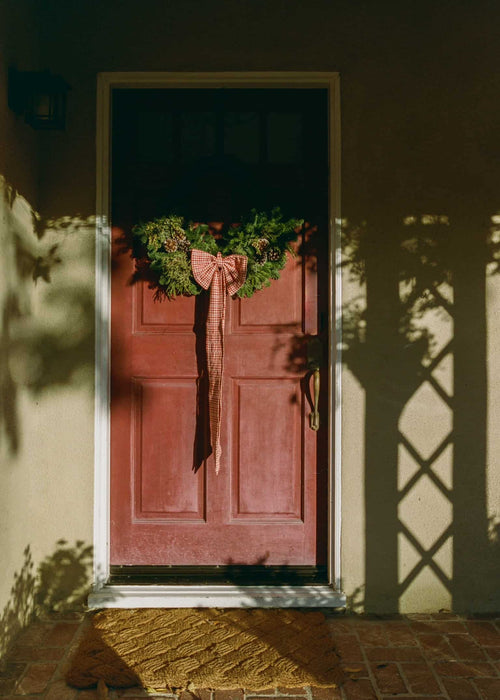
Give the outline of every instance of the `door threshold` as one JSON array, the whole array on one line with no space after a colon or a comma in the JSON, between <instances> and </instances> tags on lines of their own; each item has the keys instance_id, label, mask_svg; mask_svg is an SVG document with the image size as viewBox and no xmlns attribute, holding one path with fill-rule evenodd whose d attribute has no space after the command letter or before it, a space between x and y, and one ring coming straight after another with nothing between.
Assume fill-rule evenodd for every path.
<instances>
[{"instance_id":1,"label":"door threshold","mask_svg":"<svg viewBox=\"0 0 500 700\"><path fill-rule=\"evenodd\" d=\"M262 566L251 565L185 566L163 566L111 565L108 585L130 585L195 585L202 586L213 585L256 586L290 586L327 585L328 580L327 566Z\"/></svg>"},{"instance_id":2,"label":"door threshold","mask_svg":"<svg viewBox=\"0 0 500 700\"><path fill-rule=\"evenodd\" d=\"M332 608L346 607L346 595L326 585L308 585L304 586L282 585L273 586L257 585L250 586L220 585L105 585L90 592L88 603L89 609L110 608L193 608L197 607L210 608Z\"/></svg>"}]
</instances>

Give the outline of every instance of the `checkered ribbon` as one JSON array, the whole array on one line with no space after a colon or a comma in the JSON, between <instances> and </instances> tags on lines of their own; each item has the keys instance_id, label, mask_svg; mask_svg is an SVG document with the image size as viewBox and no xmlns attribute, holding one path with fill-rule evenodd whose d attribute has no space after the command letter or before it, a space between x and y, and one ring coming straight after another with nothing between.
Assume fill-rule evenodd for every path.
<instances>
[{"instance_id":1,"label":"checkered ribbon","mask_svg":"<svg viewBox=\"0 0 500 700\"><path fill-rule=\"evenodd\" d=\"M220 439L220 431L222 400L222 380L226 299L227 294L234 295L245 282L247 266L247 257L242 255L231 255L223 258L220 252L215 256L203 251L195 249L191 253L191 266L195 280L205 289L210 288L210 300L206 328L206 342L209 394L210 436L211 444L215 459L215 472L219 473L221 452Z\"/></svg>"}]
</instances>

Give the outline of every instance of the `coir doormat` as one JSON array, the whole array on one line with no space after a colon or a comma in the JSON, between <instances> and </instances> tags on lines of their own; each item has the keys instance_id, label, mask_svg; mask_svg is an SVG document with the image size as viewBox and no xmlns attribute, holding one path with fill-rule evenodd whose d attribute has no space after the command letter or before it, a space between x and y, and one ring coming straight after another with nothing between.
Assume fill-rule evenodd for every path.
<instances>
[{"instance_id":1,"label":"coir doormat","mask_svg":"<svg viewBox=\"0 0 500 700\"><path fill-rule=\"evenodd\" d=\"M156 691L203 688L222 689L245 688L259 690L280 686L295 687L304 686L335 687L343 680L338 658L323 614L319 612L304 612L293 610L231 609L150 609L118 610L110 609L91 615L87 630L71 660L65 677L68 684L78 688L90 688L100 681L115 687L139 686Z\"/></svg>"}]
</instances>

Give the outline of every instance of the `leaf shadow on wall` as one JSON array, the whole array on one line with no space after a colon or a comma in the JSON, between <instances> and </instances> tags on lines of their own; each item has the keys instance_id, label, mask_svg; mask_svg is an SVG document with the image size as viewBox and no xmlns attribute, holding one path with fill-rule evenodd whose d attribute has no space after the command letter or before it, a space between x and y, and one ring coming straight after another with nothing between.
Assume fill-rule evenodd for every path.
<instances>
[{"instance_id":1,"label":"leaf shadow on wall","mask_svg":"<svg viewBox=\"0 0 500 700\"><path fill-rule=\"evenodd\" d=\"M68 216L49 219L41 217L20 194L0 175L0 209L3 215L0 233L4 242L4 271L0 308L0 440L5 441L7 455L16 455L21 450L23 418L18 408L24 390L36 400L51 387L93 384L95 303L93 288L87 279L69 274L69 266L75 264L75 255L71 247L74 241L86 236L88 230L94 232L94 219ZM92 255L91 246L86 246L86 255Z\"/></svg>"},{"instance_id":2,"label":"leaf shadow on wall","mask_svg":"<svg viewBox=\"0 0 500 700\"><path fill-rule=\"evenodd\" d=\"M0 616L0 658L8 658L8 651L14 643L22 644L21 632L35 619L49 619L53 616L84 611L90 586L93 560L93 547L79 540L72 546L63 538L56 543L56 548L52 554L46 557L35 567L31 546L27 545L23 553L23 562L20 570L14 574L14 582L12 586L9 599Z\"/></svg>"}]
</instances>

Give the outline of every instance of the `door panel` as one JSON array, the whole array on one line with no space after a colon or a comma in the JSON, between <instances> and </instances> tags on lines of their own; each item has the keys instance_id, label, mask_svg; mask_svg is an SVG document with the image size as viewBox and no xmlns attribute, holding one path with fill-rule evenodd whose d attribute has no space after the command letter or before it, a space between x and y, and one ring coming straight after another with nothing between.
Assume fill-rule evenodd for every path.
<instances>
[{"instance_id":1,"label":"door panel","mask_svg":"<svg viewBox=\"0 0 500 700\"><path fill-rule=\"evenodd\" d=\"M304 490L303 475L301 415L303 411L301 390L298 379L234 379L235 413L238 421L233 430L235 440L233 466L232 518L260 521L288 521L303 522L302 495Z\"/></svg>"},{"instance_id":2,"label":"door panel","mask_svg":"<svg viewBox=\"0 0 500 700\"><path fill-rule=\"evenodd\" d=\"M270 303L270 295L266 289L247 299L238 299L236 303L238 308L234 317L233 332L247 333L278 332L283 327L289 331L300 332L304 324L303 313L303 298L304 290L302 282L302 272L301 265L292 257L288 255L288 262L280 277L279 283L272 283L272 303ZM311 314L314 319L314 313L311 309Z\"/></svg>"},{"instance_id":3,"label":"door panel","mask_svg":"<svg viewBox=\"0 0 500 700\"><path fill-rule=\"evenodd\" d=\"M153 333L190 332L193 326L194 310L194 297L178 297L174 303L165 302L161 303L155 302L153 295L149 293L144 284L138 284L133 287L133 303L136 310L134 317L134 333Z\"/></svg>"},{"instance_id":4,"label":"door panel","mask_svg":"<svg viewBox=\"0 0 500 700\"><path fill-rule=\"evenodd\" d=\"M326 155L326 104L322 95L311 98L314 91L230 90L221 98L217 91L123 90L114 103L113 158L112 388L111 395L111 564L124 566L265 565L293 567L323 565L326 560L327 435L323 427L318 433L309 428L310 399L307 388L306 340L317 332L319 315L327 309L326 278L318 261L327 259L326 228L311 241L298 242L296 257L290 256L281 278L249 299L227 299L221 438L222 458L220 475L215 474L212 456L199 460L200 446L206 449L207 425L205 389L204 324L208 297L161 299L149 279L138 276L130 253L132 224L172 211L176 201L182 213L202 213L205 221L212 212L228 223L234 220L232 209L241 194L241 180L234 192L234 153L228 158L217 150L230 147L247 158L244 167L259 173L260 184L249 187L253 207L270 209L266 200L271 189L286 214L325 221L326 203L325 165L316 154L318 172L306 177L315 148L305 153L302 144L315 142L310 129L318 131L316 149ZM145 123L168 126L168 143L153 157L150 140L140 135ZM195 178L213 149L214 163L224 162L226 183L218 170L203 174L202 185ZM252 159L237 139L252 127ZM306 93L316 112L309 105L290 112L300 95ZM145 120L144 113L153 108L164 113L162 118ZM277 143L278 124L282 124L283 142ZM273 181L278 161L282 179ZM149 162L140 161L146 143ZM228 123L232 130L221 134ZM164 187L160 185L163 167Z\"/></svg>"},{"instance_id":5,"label":"door panel","mask_svg":"<svg viewBox=\"0 0 500 700\"><path fill-rule=\"evenodd\" d=\"M204 521L205 491L203 478L194 478L190 472L178 468L178 464L189 464L192 459L192 448L187 440L179 440L179 436L195 434L195 414L188 410L177 410L183 406L194 406L196 401L196 386L194 378L150 378L146 379L132 378L134 393L133 397L131 429L134 446L132 465L135 521L152 519L182 521ZM168 416L168 429L165 425L164 416Z\"/></svg>"}]
</instances>

